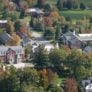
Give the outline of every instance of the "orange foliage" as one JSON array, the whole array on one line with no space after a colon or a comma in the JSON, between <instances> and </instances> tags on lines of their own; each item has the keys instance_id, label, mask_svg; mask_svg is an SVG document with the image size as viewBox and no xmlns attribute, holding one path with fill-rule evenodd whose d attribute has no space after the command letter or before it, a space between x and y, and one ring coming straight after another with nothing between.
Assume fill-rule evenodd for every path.
<instances>
[{"instance_id":1,"label":"orange foliage","mask_svg":"<svg viewBox=\"0 0 92 92\"><path fill-rule=\"evenodd\" d=\"M72 78L68 78L67 80L66 78L65 85L66 92L78 92L78 86L76 80Z\"/></svg>"},{"instance_id":2,"label":"orange foliage","mask_svg":"<svg viewBox=\"0 0 92 92\"><path fill-rule=\"evenodd\" d=\"M27 32L26 28L22 27L21 27L19 31L25 34L27 34Z\"/></svg>"},{"instance_id":3,"label":"orange foliage","mask_svg":"<svg viewBox=\"0 0 92 92\"><path fill-rule=\"evenodd\" d=\"M54 19L60 20L61 17L60 16L58 12L56 11L52 11L50 14L51 19L52 18L56 18Z\"/></svg>"},{"instance_id":4,"label":"orange foliage","mask_svg":"<svg viewBox=\"0 0 92 92\"><path fill-rule=\"evenodd\" d=\"M52 21L50 17L44 17L44 22L47 27L52 27L53 22Z\"/></svg>"},{"instance_id":5,"label":"orange foliage","mask_svg":"<svg viewBox=\"0 0 92 92\"><path fill-rule=\"evenodd\" d=\"M0 68L0 79L7 77L8 72L1 67Z\"/></svg>"},{"instance_id":6,"label":"orange foliage","mask_svg":"<svg viewBox=\"0 0 92 92\"><path fill-rule=\"evenodd\" d=\"M44 69L40 71L41 76L43 77L47 76L47 71L48 70Z\"/></svg>"},{"instance_id":7,"label":"orange foliage","mask_svg":"<svg viewBox=\"0 0 92 92\"><path fill-rule=\"evenodd\" d=\"M12 35L8 42L8 45L12 46L16 46L20 44L20 37L14 33L13 35L12 33Z\"/></svg>"},{"instance_id":8,"label":"orange foliage","mask_svg":"<svg viewBox=\"0 0 92 92\"><path fill-rule=\"evenodd\" d=\"M3 4L5 8L7 8L9 4L9 0L3 0Z\"/></svg>"}]
</instances>

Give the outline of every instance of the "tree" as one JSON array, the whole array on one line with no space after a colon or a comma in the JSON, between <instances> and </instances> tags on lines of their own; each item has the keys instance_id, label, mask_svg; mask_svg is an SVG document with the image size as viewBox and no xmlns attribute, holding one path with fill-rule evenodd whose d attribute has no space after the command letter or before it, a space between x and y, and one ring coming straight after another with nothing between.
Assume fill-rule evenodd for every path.
<instances>
[{"instance_id":1,"label":"tree","mask_svg":"<svg viewBox=\"0 0 92 92\"><path fill-rule=\"evenodd\" d=\"M17 20L15 19L19 19L19 17L20 13L16 11L12 11L10 12L4 11L3 14L3 18L6 19L9 17L11 20L12 21Z\"/></svg>"},{"instance_id":2,"label":"tree","mask_svg":"<svg viewBox=\"0 0 92 92\"><path fill-rule=\"evenodd\" d=\"M6 70L7 74L6 72L5 78L4 76L3 79L0 79L0 91L3 92L19 92L19 86L20 88L19 81L19 80L16 74L16 70L12 67L10 67L10 70Z\"/></svg>"},{"instance_id":3,"label":"tree","mask_svg":"<svg viewBox=\"0 0 92 92\"><path fill-rule=\"evenodd\" d=\"M50 17L44 17L44 23L45 27L52 27L53 22L52 21Z\"/></svg>"},{"instance_id":4,"label":"tree","mask_svg":"<svg viewBox=\"0 0 92 92\"><path fill-rule=\"evenodd\" d=\"M57 3L57 8L60 10L62 10L63 6L63 4L62 0L58 0Z\"/></svg>"},{"instance_id":5,"label":"tree","mask_svg":"<svg viewBox=\"0 0 92 92\"><path fill-rule=\"evenodd\" d=\"M34 25L34 29L36 29L38 31L44 31L45 29L44 20L41 18L37 18L36 20L36 24ZM32 21L31 20L31 22L32 22ZM35 22L35 21L34 20L34 22Z\"/></svg>"},{"instance_id":6,"label":"tree","mask_svg":"<svg viewBox=\"0 0 92 92\"><path fill-rule=\"evenodd\" d=\"M28 59L33 58L32 47L29 43L26 47L25 45L25 57Z\"/></svg>"},{"instance_id":7,"label":"tree","mask_svg":"<svg viewBox=\"0 0 92 92\"><path fill-rule=\"evenodd\" d=\"M19 18L22 19L23 19L25 15L25 11L23 10L21 10Z\"/></svg>"},{"instance_id":8,"label":"tree","mask_svg":"<svg viewBox=\"0 0 92 92\"><path fill-rule=\"evenodd\" d=\"M80 3L80 9L83 10L86 8L85 4L84 3Z\"/></svg>"},{"instance_id":9,"label":"tree","mask_svg":"<svg viewBox=\"0 0 92 92\"><path fill-rule=\"evenodd\" d=\"M71 0L67 0L67 9L72 9L73 7L73 2Z\"/></svg>"},{"instance_id":10,"label":"tree","mask_svg":"<svg viewBox=\"0 0 92 92\"><path fill-rule=\"evenodd\" d=\"M45 0L37 0L37 7L42 8L44 6L45 2Z\"/></svg>"},{"instance_id":11,"label":"tree","mask_svg":"<svg viewBox=\"0 0 92 92\"><path fill-rule=\"evenodd\" d=\"M73 78L67 78L65 82L65 92L78 92L78 86L77 81Z\"/></svg>"},{"instance_id":12,"label":"tree","mask_svg":"<svg viewBox=\"0 0 92 92\"><path fill-rule=\"evenodd\" d=\"M15 32L19 31L21 26L21 22L18 20L16 20L14 24Z\"/></svg>"},{"instance_id":13,"label":"tree","mask_svg":"<svg viewBox=\"0 0 92 92\"><path fill-rule=\"evenodd\" d=\"M30 85L24 83L23 85L22 83L22 87L20 92L45 92L43 88L43 87L38 86L30 84Z\"/></svg>"},{"instance_id":14,"label":"tree","mask_svg":"<svg viewBox=\"0 0 92 92\"><path fill-rule=\"evenodd\" d=\"M70 73L75 76L76 74L76 70L79 66L80 65L81 65L83 57L82 59L82 53L76 50L74 51L75 50L71 51L71 52L67 58L67 63L70 70Z\"/></svg>"},{"instance_id":15,"label":"tree","mask_svg":"<svg viewBox=\"0 0 92 92\"><path fill-rule=\"evenodd\" d=\"M32 68L34 69L28 68L24 68L24 70L20 70L16 73L19 73L17 74L20 80L20 84L24 83L31 84L35 84L36 85L38 81L39 84L39 75L36 69Z\"/></svg>"},{"instance_id":16,"label":"tree","mask_svg":"<svg viewBox=\"0 0 92 92\"><path fill-rule=\"evenodd\" d=\"M28 3L26 1L22 0L20 0L19 4L21 9L25 12L25 11L28 7Z\"/></svg>"},{"instance_id":17,"label":"tree","mask_svg":"<svg viewBox=\"0 0 92 92\"><path fill-rule=\"evenodd\" d=\"M16 46L20 44L20 37L14 33L11 35L11 37L7 43L8 45L12 46Z\"/></svg>"},{"instance_id":18,"label":"tree","mask_svg":"<svg viewBox=\"0 0 92 92\"><path fill-rule=\"evenodd\" d=\"M36 1L37 0L24 0L28 3L29 7L32 7Z\"/></svg>"},{"instance_id":19,"label":"tree","mask_svg":"<svg viewBox=\"0 0 92 92\"><path fill-rule=\"evenodd\" d=\"M55 40L55 33L56 29L55 31L53 27L49 27L45 30L44 35L44 37L49 40Z\"/></svg>"},{"instance_id":20,"label":"tree","mask_svg":"<svg viewBox=\"0 0 92 92\"><path fill-rule=\"evenodd\" d=\"M49 60L47 51L45 51L43 46L39 46L35 53L34 54L34 62L36 66L36 67L41 68L45 68L49 66Z\"/></svg>"},{"instance_id":21,"label":"tree","mask_svg":"<svg viewBox=\"0 0 92 92\"><path fill-rule=\"evenodd\" d=\"M60 49L55 49L53 50L49 53L49 55L50 61L53 66L57 68L62 68L63 70L65 65L66 67L66 61L67 63L66 59L69 53L66 52L66 50Z\"/></svg>"},{"instance_id":22,"label":"tree","mask_svg":"<svg viewBox=\"0 0 92 92\"><path fill-rule=\"evenodd\" d=\"M49 90L48 92L64 92L63 88L55 86L52 86Z\"/></svg>"},{"instance_id":23,"label":"tree","mask_svg":"<svg viewBox=\"0 0 92 92\"><path fill-rule=\"evenodd\" d=\"M3 4L5 9L7 9L9 4L9 0L3 0Z\"/></svg>"},{"instance_id":24,"label":"tree","mask_svg":"<svg viewBox=\"0 0 92 92\"><path fill-rule=\"evenodd\" d=\"M4 11L4 7L3 2L4 1L0 0L0 12L3 12Z\"/></svg>"},{"instance_id":25,"label":"tree","mask_svg":"<svg viewBox=\"0 0 92 92\"><path fill-rule=\"evenodd\" d=\"M51 18L53 22L57 22L62 19L61 18L61 17L58 12L54 10L54 12L53 10L50 14L50 18Z\"/></svg>"},{"instance_id":26,"label":"tree","mask_svg":"<svg viewBox=\"0 0 92 92\"><path fill-rule=\"evenodd\" d=\"M7 17L8 24L7 22L6 31L7 33L12 34L14 33L14 27L12 22L9 17L8 19Z\"/></svg>"},{"instance_id":27,"label":"tree","mask_svg":"<svg viewBox=\"0 0 92 92\"><path fill-rule=\"evenodd\" d=\"M91 76L92 72L91 70L92 64L92 58L88 55L79 51L75 50L74 52L74 50L72 51L71 52L67 58L67 65L70 71L70 75L71 73L76 79L81 80L81 79L86 77ZM80 69L80 70L79 71L79 69ZM88 72L88 70L89 70L89 71Z\"/></svg>"},{"instance_id":28,"label":"tree","mask_svg":"<svg viewBox=\"0 0 92 92\"><path fill-rule=\"evenodd\" d=\"M55 40L59 41L58 40L61 33L61 28L60 24L57 24L56 27L55 38Z\"/></svg>"},{"instance_id":29,"label":"tree","mask_svg":"<svg viewBox=\"0 0 92 92\"><path fill-rule=\"evenodd\" d=\"M52 10L52 6L49 4L45 4L44 7L45 10L50 12Z\"/></svg>"}]
</instances>

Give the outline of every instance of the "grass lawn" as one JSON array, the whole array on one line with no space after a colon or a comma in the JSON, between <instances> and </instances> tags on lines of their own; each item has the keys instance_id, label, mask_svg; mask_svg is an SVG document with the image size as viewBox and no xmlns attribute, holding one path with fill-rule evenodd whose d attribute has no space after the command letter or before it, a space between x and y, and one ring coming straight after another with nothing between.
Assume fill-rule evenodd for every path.
<instances>
[{"instance_id":1,"label":"grass lawn","mask_svg":"<svg viewBox=\"0 0 92 92\"><path fill-rule=\"evenodd\" d=\"M80 19L84 17L85 16L87 16L92 15L92 10L62 10L61 12L60 10L60 15L63 16L68 17L69 16L71 18L77 20L75 19Z\"/></svg>"},{"instance_id":2,"label":"grass lawn","mask_svg":"<svg viewBox=\"0 0 92 92\"><path fill-rule=\"evenodd\" d=\"M92 4L92 0L80 0L80 2L82 2L87 5L90 4ZM50 4L54 4L59 0L47 0L47 2L52 3ZM63 1L65 0L61 0Z\"/></svg>"},{"instance_id":3,"label":"grass lawn","mask_svg":"<svg viewBox=\"0 0 92 92\"><path fill-rule=\"evenodd\" d=\"M80 2L84 2L86 5L91 4L92 4L92 0L80 0Z\"/></svg>"},{"instance_id":4,"label":"grass lawn","mask_svg":"<svg viewBox=\"0 0 92 92\"><path fill-rule=\"evenodd\" d=\"M47 3L54 4L56 4L57 0L47 0Z\"/></svg>"}]
</instances>

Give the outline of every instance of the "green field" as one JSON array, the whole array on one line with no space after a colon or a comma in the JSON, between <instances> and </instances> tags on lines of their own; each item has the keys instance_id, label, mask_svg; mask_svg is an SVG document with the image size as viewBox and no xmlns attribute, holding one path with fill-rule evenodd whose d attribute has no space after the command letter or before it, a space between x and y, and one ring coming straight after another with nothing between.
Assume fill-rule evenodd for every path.
<instances>
[{"instance_id":1,"label":"green field","mask_svg":"<svg viewBox=\"0 0 92 92\"><path fill-rule=\"evenodd\" d=\"M69 17L73 19L80 19L84 17L85 16L87 16L92 15L92 10L62 10L64 11L60 11L60 15L62 16Z\"/></svg>"},{"instance_id":2,"label":"green field","mask_svg":"<svg viewBox=\"0 0 92 92\"><path fill-rule=\"evenodd\" d=\"M56 4L57 0L47 0L47 3L54 4Z\"/></svg>"},{"instance_id":3,"label":"green field","mask_svg":"<svg viewBox=\"0 0 92 92\"><path fill-rule=\"evenodd\" d=\"M92 0L80 0L80 2L82 2L86 4L92 4ZM59 0L47 0L47 2L54 4ZM65 0L61 0L63 1Z\"/></svg>"}]
</instances>

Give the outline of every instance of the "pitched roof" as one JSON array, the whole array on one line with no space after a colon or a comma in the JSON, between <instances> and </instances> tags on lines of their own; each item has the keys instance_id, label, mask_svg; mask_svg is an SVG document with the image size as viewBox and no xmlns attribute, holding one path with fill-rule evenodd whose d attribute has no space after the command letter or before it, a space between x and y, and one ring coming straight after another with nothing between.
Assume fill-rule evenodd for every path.
<instances>
[{"instance_id":1,"label":"pitched roof","mask_svg":"<svg viewBox=\"0 0 92 92\"><path fill-rule=\"evenodd\" d=\"M2 33L4 34L0 35L0 41L4 44L6 44L11 37L8 33Z\"/></svg>"}]
</instances>

